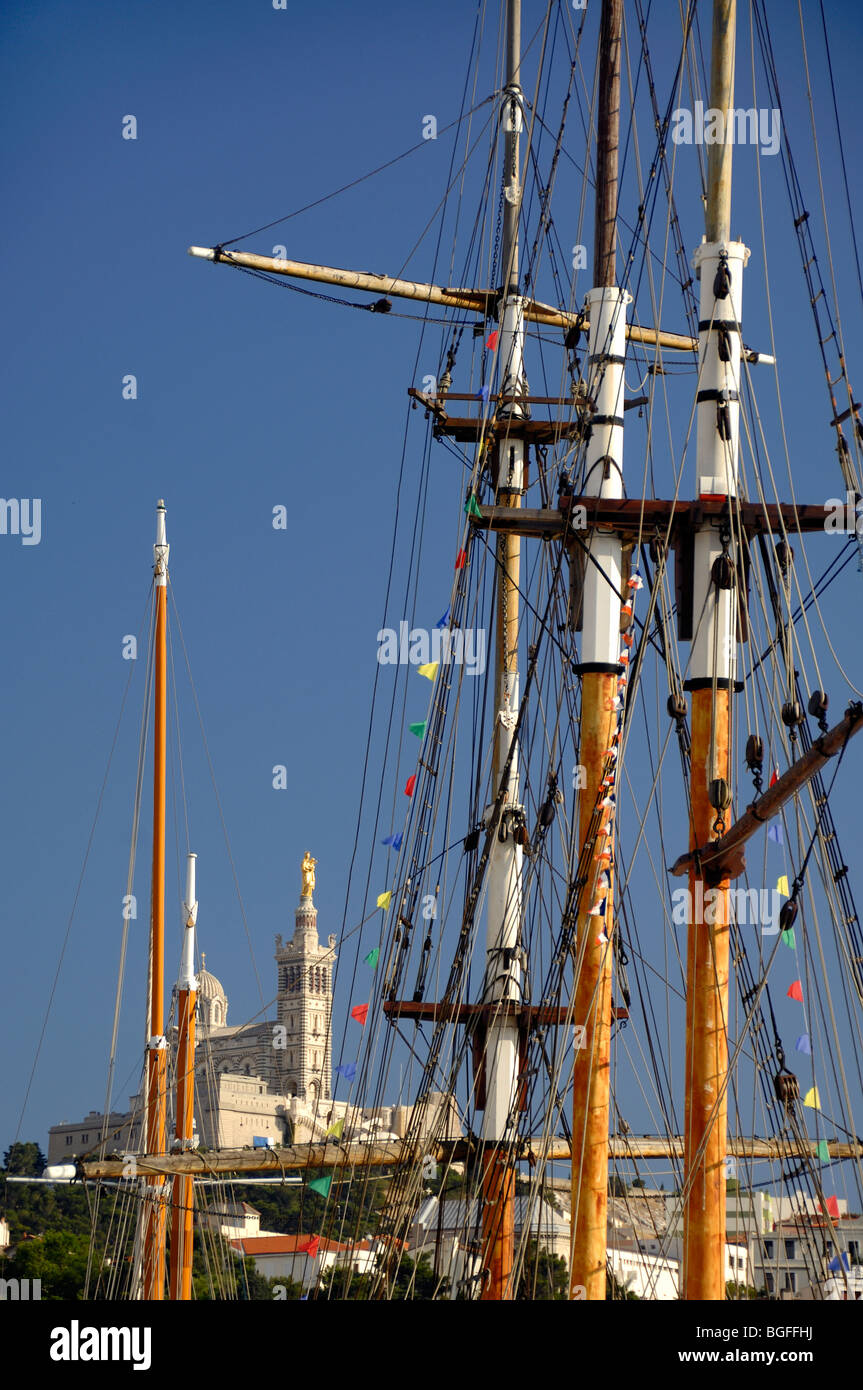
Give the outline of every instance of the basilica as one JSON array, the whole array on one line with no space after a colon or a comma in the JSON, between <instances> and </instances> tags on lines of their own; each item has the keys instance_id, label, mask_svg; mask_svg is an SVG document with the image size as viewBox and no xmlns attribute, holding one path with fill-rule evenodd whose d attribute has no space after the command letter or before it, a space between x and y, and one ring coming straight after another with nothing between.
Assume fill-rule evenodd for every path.
<instances>
[{"instance_id":1,"label":"basilica","mask_svg":"<svg viewBox=\"0 0 863 1390\"><path fill-rule=\"evenodd\" d=\"M333 972L336 959L336 936L328 935L326 946L320 943L314 899L315 861L307 852L302 862L302 887L291 940L275 935L277 982L276 1018L236 1025L228 1024L229 999L220 981L206 966L205 955L198 973L195 1120L198 1146L206 1148L250 1147L264 1140L275 1145L320 1141L334 1124L343 1120L343 1139L396 1139L406 1134L413 1108L402 1104L365 1108L332 1099ZM134 1151L139 1147L141 1098L134 1096L128 1112L110 1114L106 1127L102 1113L93 1111L81 1122L56 1124L49 1130L48 1163L55 1164L96 1152ZM424 1127L453 1138L462 1132L454 1105L441 1095L424 1108ZM107 1140L101 1145L102 1128L107 1128ZM440 1115L444 1106L452 1113Z\"/></svg>"}]
</instances>

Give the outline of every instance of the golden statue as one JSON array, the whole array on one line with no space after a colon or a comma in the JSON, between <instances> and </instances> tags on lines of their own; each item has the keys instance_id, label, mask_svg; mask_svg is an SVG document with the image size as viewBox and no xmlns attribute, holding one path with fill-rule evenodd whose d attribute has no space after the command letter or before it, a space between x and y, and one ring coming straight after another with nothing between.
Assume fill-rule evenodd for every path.
<instances>
[{"instance_id":1,"label":"golden statue","mask_svg":"<svg viewBox=\"0 0 863 1390\"><path fill-rule=\"evenodd\" d=\"M306 851L301 865L302 879L302 897L311 897L315 887L315 868L317 861Z\"/></svg>"}]
</instances>

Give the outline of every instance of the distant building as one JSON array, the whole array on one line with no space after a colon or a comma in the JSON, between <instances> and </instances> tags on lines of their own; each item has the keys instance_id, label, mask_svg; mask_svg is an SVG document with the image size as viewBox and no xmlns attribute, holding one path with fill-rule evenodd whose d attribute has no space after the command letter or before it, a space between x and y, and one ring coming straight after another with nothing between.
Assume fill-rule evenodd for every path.
<instances>
[{"instance_id":1,"label":"distant building","mask_svg":"<svg viewBox=\"0 0 863 1390\"><path fill-rule=\"evenodd\" d=\"M320 944L312 892L314 875L303 869L303 886L291 941L275 936L277 976L277 1018L241 1025L228 1025L229 1000L220 980L203 966L199 973L197 997L195 1126L201 1148L251 1148L257 1137L280 1145L321 1141L333 1125L343 1120L343 1139L400 1138L408 1131L414 1107L387 1105L363 1108L332 1100L332 1008L336 936L329 935L327 947ZM49 1131L48 1164L55 1164L89 1155L140 1150L141 1097L132 1097L129 1112L109 1115L107 1141L100 1146L103 1116L94 1110L82 1121L53 1126ZM462 1132L455 1100L436 1093L426 1103L421 1131L455 1139Z\"/></svg>"},{"instance_id":2,"label":"distant building","mask_svg":"<svg viewBox=\"0 0 863 1390\"><path fill-rule=\"evenodd\" d=\"M466 1295L473 1298L480 1297L481 1245L480 1202L430 1196L419 1208L408 1231L408 1249L412 1259L427 1258L438 1277L449 1279L451 1299ZM570 1240L570 1221L543 1199L517 1195L514 1204L515 1241L516 1251L523 1247L528 1239L535 1239L540 1249L561 1257L568 1265Z\"/></svg>"},{"instance_id":3,"label":"distant building","mask_svg":"<svg viewBox=\"0 0 863 1390\"><path fill-rule=\"evenodd\" d=\"M803 1215L791 1220L778 1222L766 1233L749 1242L754 1285L765 1288L767 1295L778 1298L806 1298L835 1297L835 1293L823 1291L834 1278L846 1293L846 1284L859 1287L858 1276L854 1271L859 1269L863 1247L863 1218L844 1215L835 1220L819 1215Z\"/></svg>"},{"instance_id":4,"label":"distant building","mask_svg":"<svg viewBox=\"0 0 863 1390\"><path fill-rule=\"evenodd\" d=\"M270 1234L257 1237L230 1240L230 1245L239 1258L251 1256L259 1273L267 1279L282 1278L301 1284L307 1290L318 1287L325 1272L336 1265L350 1267L358 1274L368 1274L374 1270L377 1258L372 1243L365 1241L352 1244L342 1243L319 1236L313 1252L299 1248L310 1243L309 1235L284 1235Z\"/></svg>"}]
</instances>

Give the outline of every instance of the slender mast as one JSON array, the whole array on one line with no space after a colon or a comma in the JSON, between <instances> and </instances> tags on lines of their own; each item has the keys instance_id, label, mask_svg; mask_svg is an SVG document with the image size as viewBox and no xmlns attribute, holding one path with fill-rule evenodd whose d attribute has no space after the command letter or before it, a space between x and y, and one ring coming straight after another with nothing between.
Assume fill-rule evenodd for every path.
<instances>
[{"instance_id":1,"label":"slender mast","mask_svg":"<svg viewBox=\"0 0 863 1390\"><path fill-rule=\"evenodd\" d=\"M723 140L708 146L708 190L705 237L693 260L700 280L699 367L697 403L697 493L728 498L728 518L699 527L695 533L693 572L693 634L687 688L692 694L690 850L721 837L728 827L731 796L730 712L736 674L737 605L731 516L737 485L742 298L742 273L750 252L742 243L730 240L732 134L729 129L734 96L734 45L736 0L714 0L710 105L723 116ZM683 1299L700 1301L724 1299L725 1167L727 1136L729 922L728 877L718 884L715 903L704 912L705 889L714 886L696 857L689 880L690 896L687 954L686 1020Z\"/></svg>"},{"instance_id":2,"label":"slender mast","mask_svg":"<svg viewBox=\"0 0 863 1390\"><path fill-rule=\"evenodd\" d=\"M167 1047L164 1031L165 784L166 766L166 693L167 675L166 646L168 545L166 539L166 515L164 501L157 503L157 534L154 548L155 620L153 846L152 853L149 1030L147 1049L147 1090L146 1139L148 1152L162 1154L166 1152ZM143 1295L145 1299L162 1300L164 1296L166 1240L166 1214L164 1181L159 1178L148 1178L146 1182L145 1225L143 1267Z\"/></svg>"},{"instance_id":3,"label":"slender mast","mask_svg":"<svg viewBox=\"0 0 863 1390\"><path fill-rule=\"evenodd\" d=\"M482 1299L513 1300L515 1170L507 1152L516 1135L519 1062L519 1027L513 1012L507 1010L506 1001L517 1007L523 994L519 953L522 910L522 846L514 838L520 798L517 748L509 762L519 704L518 674L520 537L513 534L498 536L495 683L495 791L498 795L507 777L499 831L495 839L489 867L484 1002L489 1008L484 1060L482 1259L483 1271ZM507 0L507 70L501 117L504 136L504 204L502 250L503 285L499 311L500 395L521 396L528 394L523 365L524 303L519 294L519 221L522 197L519 140L523 112L520 82L521 0ZM522 403L512 403L498 412L513 422L497 449L495 488L497 506L519 508L524 487L525 443L518 435L518 421L526 414Z\"/></svg>"},{"instance_id":4,"label":"slender mast","mask_svg":"<svg viewBox=\"0 0 863 1390\"><path fill-rule=\"evenodd\" d=\"M176 1152L186 1152L194 1146L195 1014L198 982L195 973L195 933L198 904L196 898L196 855L189 852L187 860L187 882L184 906L185 928L177 997L178 1041L176 1064ZM194 1180L190 1175L180 1174L174 1177L170 1255L170 1296L172 1300L191 1300L192 1294Z\"/></svg>"},{"instance_id":5,"label":"slender mast","mask_svg":"<svg viewBox=\"0 0 863 1390\"><path fill-rule=\"evenodd\" d=\"M621 539L606 527L592 530L584 573L579 762L584 771L579 794L579 862L584 864L587 839L593 836L578 925L574 1011L575 1036L572 1145L572 1252L570 1264L570 1297L603 1300L606 1294L611 1008L613 944L614 808L603 814L598 830L595 809L604 798L602 786L610 766L609 751L615 741L619 695L623 553ZM616 248L622 0L603 0L600 33L594 253L594 287L589 293L589 395L595 405L586 456L583 496L619 498L623 495L623 399L627 293L616 287ZM598 902L604 916L589 911Z\"/></svg>"}]
</instances>

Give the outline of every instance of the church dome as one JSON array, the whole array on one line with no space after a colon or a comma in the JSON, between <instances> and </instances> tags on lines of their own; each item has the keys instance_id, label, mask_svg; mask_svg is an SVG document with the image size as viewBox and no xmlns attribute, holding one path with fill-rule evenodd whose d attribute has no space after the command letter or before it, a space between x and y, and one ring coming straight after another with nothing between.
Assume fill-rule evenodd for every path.
<instances>
[{"instance_id":1,"label":"church dome","mask_svg":"<svg viewBox=\"0 0 863 1390\"><path fill-rule=\"evenodd\" d=\"M228 999L221 983L211 972L205 969L205 954L202 952L202 966L197 975L198 986L197 995L201 1020L206 1026L224 1027L227 1022Z\"/></svg>"},{"instance_id":2,"label":"church dome","mask_svg":"<svg viewBox=\"0 0 863 1390\"><path fill-rule=\"evenodd\" d=\"M202 967L197 976L198 984L198 998L211 999L217 998L227 1002L227 997L221 983L213 974Z\"/></svg>"}]
</instances>

